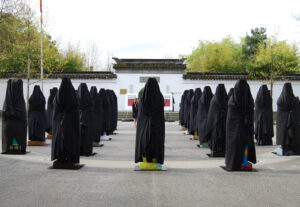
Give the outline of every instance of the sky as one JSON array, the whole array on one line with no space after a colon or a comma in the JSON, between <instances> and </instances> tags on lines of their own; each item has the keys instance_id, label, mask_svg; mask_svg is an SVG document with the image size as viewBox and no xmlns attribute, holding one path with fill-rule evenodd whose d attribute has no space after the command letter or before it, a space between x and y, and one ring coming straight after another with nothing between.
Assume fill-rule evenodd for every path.
<instances>
[{"instance_id":1,"label":"sky","mask_svg":"<svg viewBox=\"0 0 300 207\"><path fill-rule=\"evenodd\" d=\"M300 46L300 22L296 21L293 15L300 15L300 0L194 0L83 0L43 0L44 19L46 23L46 30L52 37L60 42L64 48L69 44L79 45L82 51L88 51L91 45L96 45L101 54L100 58L102 63L109 56L121 58L178 58L180 54L190 54L198 44L199 40L219 41L229 36L238 41L256 27L266 27L268 36L275 35L281 40L286 40L291 43L296 42ZM39 11L39 2L36 4L31 0L38 14Z\"/></svg>"}]
</instances>

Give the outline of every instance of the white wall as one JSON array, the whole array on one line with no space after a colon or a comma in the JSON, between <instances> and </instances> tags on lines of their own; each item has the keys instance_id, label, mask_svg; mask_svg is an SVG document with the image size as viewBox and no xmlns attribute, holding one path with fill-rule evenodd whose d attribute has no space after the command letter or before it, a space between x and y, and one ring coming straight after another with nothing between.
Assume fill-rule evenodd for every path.
<instances>
[{"instance_id":1,"label":"white wall","mask_svg":"<svg viewBox=\"0 0 300 207\"><path fill-rule=\"evenodd\" d=\"M81 80L77 79L73 79L72 82L76 90L81 82L87 83L88 87L96 86L99 92L100 88L112 89L116 94L118 98L118 105L119 111L124 111L125 107L126 95L120 95L120 89L127 89L127 93L138 93L140 89L144 87L145 83L139 83L139 76L156 77L160 77L160 83L159 83L161 91L165 94L173 92L175 101L175 111L179 111L179 105L181 98L181 96L184 90L193 89L199 87L203 90L204 86L210 85L214 94L216 86L220 83L224 83L227 91L228 92L230 88L235 86L236 80L185 80L182 78L182 74L126 74L121 74L117 74L117 79L110 80L94 79L87 79ZM44 94L47 100L49 95L49 90L54 87L59 87L61 79L52 79L50 80L44 80ZM274 83L273 100L273 110L276 111L277 109L276 102L281 92L284 82L280 81ZM6 91L7 79L0 79L0 110L2 110ZM260 86L267 83L260 81L247 81L250 85L251 90L254 100L255 98ZM293 89L295 96L300 96L300 82L292 82ZM31 80L30 90L30 94L32 93L34 85L39 85L38 80ZM24 94L24 98L26 98L27 86L26 80L23 80ZM132 85L132 91L130 91L130 85ZM267 84L270 89L269 82Z\"/></svg>"}]
</instances>

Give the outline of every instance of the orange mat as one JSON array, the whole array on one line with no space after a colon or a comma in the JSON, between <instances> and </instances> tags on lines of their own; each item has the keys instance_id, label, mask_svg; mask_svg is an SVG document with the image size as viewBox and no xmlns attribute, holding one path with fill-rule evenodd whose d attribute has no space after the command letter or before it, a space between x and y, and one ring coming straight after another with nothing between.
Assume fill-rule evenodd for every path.
<instances>
[{"instance_id":1,"label":"orange mat","mask_svg":"<svg viewBox=\"0 0 300 207\"><path fill-rule=\"evenodd\" d=\"M28 146L44 146L45 144L45 142L41 141L33 141L29 140L28 142Z\"/></svg>"}]
</instances>

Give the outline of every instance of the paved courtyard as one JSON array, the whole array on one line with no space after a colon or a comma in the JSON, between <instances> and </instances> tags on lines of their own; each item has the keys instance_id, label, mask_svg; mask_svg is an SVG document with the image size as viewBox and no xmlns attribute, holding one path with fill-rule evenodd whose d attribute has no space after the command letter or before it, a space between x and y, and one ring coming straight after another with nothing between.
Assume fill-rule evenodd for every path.
<instances>
[{"instance_id":1,"label":"paved courtyard","mask_svg":"<svg viewBox=\"0 0 300 207\"><path fill-rule=\"evenodd\" d=\"M188 139L192 136L184 135L177 122L166 123L165 164L169 170L162 172L134 171L135 129L132 122L119 122L117 135L112 135L112 141L102 142L105 147L93 149L97 154L93 157L81 157L81 163L86 165L82 169L74 171L70 170L54 170L48 168L53 164L50 160L51 141L47 140L47 146L41 147L28 147L29 154L23 155L0 155L0 207L26 206L30 207L41 206L127 206L249 206L284 206L293 207L300 206L300 157L295 156L287 157L279 157L273 154L276 146L256 147L258 163L254 167L257 172L226 172L220 168L224 163L224 158L208 158L209 149L203 148L196 148L197 142Z\"/></svg>"}]
</instances>

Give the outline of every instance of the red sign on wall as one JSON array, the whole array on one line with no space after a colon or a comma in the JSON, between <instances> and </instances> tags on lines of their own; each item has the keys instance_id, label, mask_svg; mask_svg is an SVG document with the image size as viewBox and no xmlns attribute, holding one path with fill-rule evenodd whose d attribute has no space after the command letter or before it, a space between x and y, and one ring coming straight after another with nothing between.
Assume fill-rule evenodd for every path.
<instances>
[{"instance_id":1,"label":"red sign on wall","mask_svg":"<svg viewBox=\"0 0 300 207\"><path fill-rule=\"evenodd\" d=\"M170 99L164 99L164 106L169 107L170 105Z\"/></svg>"},{"instance_id":2,"label":"red sign on wall","mask_svg":"<svg viewBox=\"0 0 300 207\"><path fill-rule=\"evenodd\" d=\"M132 100L130 97L128 100L128 106L132 106L134 101L133 97Z\"/></svg>"}]
</instances>

